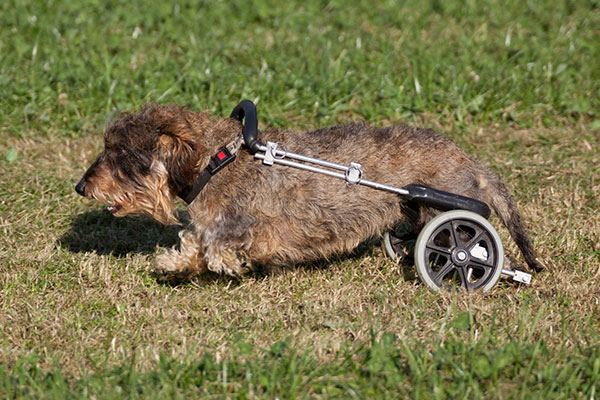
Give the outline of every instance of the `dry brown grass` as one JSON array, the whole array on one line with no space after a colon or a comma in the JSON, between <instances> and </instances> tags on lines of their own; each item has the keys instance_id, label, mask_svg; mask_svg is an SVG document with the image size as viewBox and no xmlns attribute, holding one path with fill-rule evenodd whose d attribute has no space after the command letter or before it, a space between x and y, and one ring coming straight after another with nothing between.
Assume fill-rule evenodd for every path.
<instances>
[{"instance_id":1,"label":"dry brown grass","mask_svg":"<svg viewBox=\"0 0 600 400\"><path fill-rule=\"evenodd\" d=\"M84 203L71 189L101 146L98 135L72 141L52 134L50 139L28 140L10 139L0 145L0 155L9 147L19 148L20 156L14 163L0 162L2 204L0 211L0 363L11 364L28 353L41 355L49 363L57 362L69 376L77 376L98 365L119 364L135 355L135 363L147 368L162 353L180 356L211 351L224 358L240 340L261 349L289 337L293 346L307 350L322 361L335 356L342 349L371 340L372 333L391 332L403 339L432 339L441 342L454 333L446 324L461 311L472 310L476 319L475 341L479 332L493 330L499 343L515 338L526 342L540 339L557 348L600 344L594 333L600 320L598 310L600 263L600 178L600 133L588 131L585 126L569 126L558 129L472 129L456 140L484 162L498 170L515 193L547 271L534 276L532 286L521 287L502 281L490 294L468 293L433 293L415 279L410 270L385 258L379 246L367 247L359 255L289 270L276 275L253 274L239 280L209 275L177 288L158 284L147 274L157 247L175 242L175 231L142 218L113 219L95 203ZM502 228L501 233L507 254L518 257L517 250Z\"/></svg>"}]
</instances>

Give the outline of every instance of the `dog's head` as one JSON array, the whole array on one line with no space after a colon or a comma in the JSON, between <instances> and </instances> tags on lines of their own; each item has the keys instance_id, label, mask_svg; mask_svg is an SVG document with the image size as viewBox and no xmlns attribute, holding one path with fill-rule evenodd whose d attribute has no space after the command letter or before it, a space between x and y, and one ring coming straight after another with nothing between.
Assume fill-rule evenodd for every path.
<instances>
[{"instance_id":1,"label":"dog's head","mask_svg":"<svg viewBox=\"0 0 600 400\"><path fill-rule=\"evenodd\" d=\"M146 214L165 224L172 224L178 222L174 214L173 199L184 188L194 182L203 160L207 157L206 136L211 130L212 124L208 115L191 112L175 106L148 105L138 112L124 113L106 129L104 136L104 149L89 168L75 188L80 195L96 199L108 205L108 210L116 216L122 216L134 213Z\"/></svg>"}]
</instances>

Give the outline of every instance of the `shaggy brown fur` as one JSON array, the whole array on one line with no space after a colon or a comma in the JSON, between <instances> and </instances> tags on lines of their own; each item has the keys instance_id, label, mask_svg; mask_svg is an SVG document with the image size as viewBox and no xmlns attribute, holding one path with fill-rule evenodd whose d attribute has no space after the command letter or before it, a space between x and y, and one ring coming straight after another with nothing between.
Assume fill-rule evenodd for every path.
<instances>
[{"instance_id":1,"label":"shaggy brown fur","mask_svg":"<svg viewBox=\"0 0 600 400\"><path fill-rule=\"evenodd\" d=\"M242 274L256 265L279 267L350 251L363 241L390 229L404 219L418 231L438 211L421 207L417 213L408 210L405 200L395 194L358 185L350 186L334 178L283 166L266 166L241 148L236 160L217 174L188 207L191 224L180 233L181 244L157 257L156 274L165 279L186 279L209 270L232 275ZM210 156L240 135L242 126L234 119L213 119L205 113L197 113L174 106L148 105L139 112L124 114L105 131L105 150L97 158L77 186L78 193L107 203L111 212L118 216L134 213L144 213L165 224L175 223L173 200L208 165ZM410 184L419 184L481 200L492 206L521 250L529 267L537 271L540 267L516 206L507 189L498 176L469 157L449 139L430 130L403 126L376 128L361 123L322 129L309 133L269 130L261 133L259 140L284 143L287 150L347 165L352 161L361 163L367 179L400 187Z\"/></svg>"}]
</instances>

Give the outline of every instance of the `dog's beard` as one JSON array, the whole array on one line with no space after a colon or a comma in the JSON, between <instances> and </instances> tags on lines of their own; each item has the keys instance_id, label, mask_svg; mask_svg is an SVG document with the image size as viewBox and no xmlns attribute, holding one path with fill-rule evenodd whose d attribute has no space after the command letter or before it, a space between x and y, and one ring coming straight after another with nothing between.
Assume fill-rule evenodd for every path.
<instances>
[{"instance_id":1,"label":"dog's beard","mask_svg":"<svg viewBox=\"0 0 600 400\"><path fill-rule=\"evenodd\" d=\"M89 196L107 205L107 210L112 214L118 217L133 214L144 214L166 225L178 224L180 223L175 214L173 204L173 200L174 196L171 191L168 184L168 175L164 166L161 162L155 161L152 165L150 174L135 179L136 184L125 184L127 183L114 184L114 180L111 178L112 183L110 189L102 189L102 184L94 185L90 185Z\"/></svg>"}]
</instances>

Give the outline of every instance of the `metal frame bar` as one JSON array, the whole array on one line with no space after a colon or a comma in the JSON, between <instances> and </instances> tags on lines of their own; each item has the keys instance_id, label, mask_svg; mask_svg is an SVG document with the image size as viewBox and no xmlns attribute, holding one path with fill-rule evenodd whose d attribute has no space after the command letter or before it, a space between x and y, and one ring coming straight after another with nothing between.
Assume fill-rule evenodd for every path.
<instances>
[{"instance_id":1,"label":"metal frame bar","mask_svg":"<svg viewBox=\"0 0 600 400\"><path fill-rule=\"evenodd\" d=\"M359 184L376 189L392 192L402 195L410 195L408 190L364 179L360 179L356 182L349 181L346 174L351 168L357 168L352 164L347 166L319 159L277 149L277 144L268 141L266 146L262 145L257 148L265 154L257 153L253 156L264 161L267 164L275 163L322 174L333 177L346 180L350 184ZM292 161L285 160L285 158L293 159L345 172L344 174ZM271 157L268 156L269 152Z\"/></svg>"}]
</instances>

